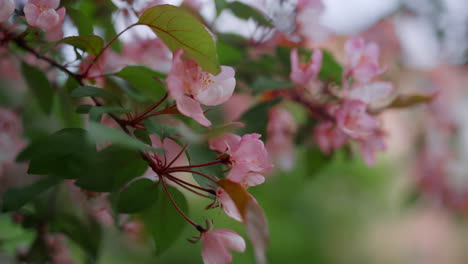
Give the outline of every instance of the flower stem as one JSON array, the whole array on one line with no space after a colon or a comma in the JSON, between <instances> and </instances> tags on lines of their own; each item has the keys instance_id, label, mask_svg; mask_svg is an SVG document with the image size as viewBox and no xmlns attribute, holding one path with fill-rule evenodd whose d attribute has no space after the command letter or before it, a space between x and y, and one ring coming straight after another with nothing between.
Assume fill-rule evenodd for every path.
<instances>
[{"instance_id":1,"label":"flower stem","mask_svg":"<svg viewBox=\"0 0 468 264\"><path fill-rule=\"evenodd\" d=\"M169 191L167 187L167 185L163 176L159 176L159 178L162 184L164 190L166 194L176 210L177 210L182 217L199 231L202 232L206 231L205 230L203 227L197 224L193 221L187 216L185 214L180 208L174 200Z\"/></svg>"}]
</instances>

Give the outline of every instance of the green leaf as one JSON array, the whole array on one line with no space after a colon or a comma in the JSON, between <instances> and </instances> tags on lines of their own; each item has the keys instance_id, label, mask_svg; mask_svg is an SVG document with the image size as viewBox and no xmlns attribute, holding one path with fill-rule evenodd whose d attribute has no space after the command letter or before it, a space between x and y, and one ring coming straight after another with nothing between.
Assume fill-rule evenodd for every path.
<instances>
[{"instance_id":1,"label":"green leaf","mask_svg":"<svg viewBox=\"0 0 468 264\"><path fill-rule=\"evenodd\" d=\"M39 195L51 187L59 183L61 179L54 177L47 177L40 180L31 185L24 187L18 187L20 188L15 187L9 188L6 192L3 198L3 203L2 207L3 211L14 211L19 209L27 203L35 199Z\"/></svg>"},{"instance_id":2,"label":"green leaf","mask_svg":"<svg viewBox=\"0 0 468 264\"><path fill-rule=\"evenodd\" d=\"M191 165L201 164L209 162L216 160L217 156L208 146L207 144L195 144L193 143L188 146L186 153ZM192 168L192 170L200 172L205 174L209 176L214 176L218 178L224 178L223 166L219 164L214 165L201 167L199 168ZM212 188L213 182L209 180L204 177L194 173L191 173L193 177L201 187L208 188Z\"/></svg>"},{"instance_id":3,"label":"green leaf","mask_svg":"<svg viewBox=\"0 0 468 264\"><path fill-rule=\"evenodd\" d=\"M151 151L158 153L162 153L165 152L161 149L156 149L149 146L145 144L137 139L130 136L121 130L112 128L95 122L90 122L88 130L89 132L89 138L91 142L100 143L110 142L117 145L130 149Z\"/></svg>"},{"instance_id":4,"label":"green leaf","mask_svg":"<svg viewBox=\"0 0 468 264\"><path fill-rule=\"evenodd\" d=\"M145 127L150 134L154 134L159 136L159 138L163 139L167 137L171 137L175 135L180 134L176 128L160 123L154 120L148 118L144 120L144 123Z\"/></svg>"},{"instance_id":5,"label":"green leaf","mask_svg":"<svg viewBox=\"0 0 468 264\"><path fill-rule=\"evenodd\" d=\"M87 134L85 130L77 128L67 128L57 132L40 140L36 141L31 144L24 150L20 154L17 158L18 161L24 161L29 160L28 174L49 175L65 178L76 178L87 172L88 164L95 151L94 145L89 144L87 140Z\"/></svg>"},{"instance_id":6,"label":"green leaf","mask_svg":"<svg viewBox=\"0 0 468 264\"><path fill-rule=\"evenodd\" d=\"M158 196L156 203L150 208L142 213L142 219L145 225L146 230L149 232L155 243L156 247L156 251L158 255L162 253L166 250L171 247L188 223L177 211L162 188L160 183L157 189ZM175 188L170 186L167 186L170 193L175 202L184 213L188 216L188 205L186 200L182 193Z\"/></svg>"},{"instance_id":7,"label":"green leaf","mask_svg":"<svg viewBox=\"0 0 468 264\"><path fill-rule=\"evenodd\" d=\"M162 75L146 67L142 66L127 66L119 72L114 75L119 77L125 80L134 88L140 92L151 100L157 100L162 97L163 97L166 91L162 83L153 78L156 77L162 77Z\"/></svg>"},{"instance_id":8,"label":"green leaf","mask_svg":"<svg viewBox=\"0 0 468 264\"><path fill-rule=\"evenodd\" d=\"M44 72L37 68L33 66L29 65L25 63L22 63L21 68L22 74L25 78L28 86L36 97L38 99L39 105L44 112L48 114L51 112L53 101L53 90L47 77Z\"/></svg>"},{"instance_id":9,"label":"green leaf","mask_svg":"<svg viewBox=\"0 0 468 264\"><path fill-rule=\"evenodd\" d=\"M102 50L104 45L104 42L102 38L98 36L94 35L81 35L79 36L75 36L67 37L57 42L58 43L63 43L71 45L75 47L84 51L93 56L97 56Z\"/></svg>"},{"instance_id":10,"label":"green leaf","mask_svg":"<svg viewBox=\"0 0 468 264\"><path fill-rule=\"evenodd\" d=\"M107 113L122 114L132 112L128 109L122 108L123 107L113 106L95 106L91 108L89 112L90 118L91 121L100 122L102 115Z\"/></svg>"},{"instance_id":11,"label":"green leaf","mask_svg":"<svg viewBox=\"0 0 468 264\"><path fill-rule=\"evenodd\" d=\"M151 28L166 45L173 52L179 49L185 49L185 56L194 60L200 65L202 69L216 75L220 72L220 66L218 61L216 48L214 39L201 22L196 18L187 12L178 7L170 5L158 5L146 10L140 18L138 24L146 25Z\"/></svg>"},{"instance_id":12,"label":"green leaf","mask_svg":"<svg viewBox=\"0 0 468 264\"><path fill-rule=\"evenodd\" d=\"M337 84L341 84L342 80L342 74L343 70L342 67L336 60L331 53L325 50L323 50L323 56L322 65L321 69L319 73L319 78L323 81L329 82L333 82Z\"/></svg>"},{"instance_id":13,"label":"green leaf","mask_svg":"<svg viewBox=\"0 0 468 264\"><path fill-rule=\"evenodd\" d=\"M255 21L260 25L269 27L273 26L273 25L270 20L258 11L252 7L248 5L238 1L234 1L227 4L226 7L232 11L234 15L245 20L251 19Z\"/></svg>"},{"instance_id":14,"label":"green leaf","mask_svg":"<svg viewBox=\"0 0 468 264\"><path fill-rule=\"evenodd\" d=\"M73 8L67 8L67 14L70 16L78 30L80 36L81 35L88 35L93 34L93 25L91 17L90 17L81 11Z\"/></svg>"},{"instance_id":15,"label":"green leaf","mask_svg":"<svg viewBox=\"0 0 468 264\"><path fill-rule=\"evenodd\" d=\"M71 96L75 98L86 97L99 97L107 99L115 102L119 102L119 98L114 94L104 89L91 86L81 86L72 90L71 95Z\"/></svg>"},{"instance_id":16,"label":"green leaf","mask_svg":"<svg viewBox=\"0 0 468 264\"><path fill-rule=\"evenodd\" d=\"M259 76L254 82L251 86L252 91L255 93L260 93L265 91L283 89L287 89L294 88L294 84L288 81L280 80L276 80L266 76Z\"/></svg>"},{"instance_id":17,"label":"green leaf","mask_svg":"<svg viewBox=\"0 0 468 264\"><path fill-rule=\"evenodd\" d=\"M264 140L266 137L266 128L268 121L268 114L270 109L281 101L281 98L276 98L278 99L270 100L265 102L259 103L255 105L249 109L240 117L240 121L244 123L245 127L241 129L240 133L243 134L254 133L258 133L262 135Z\"/></svg>"},{"instance_id":18,"label":"green leaf","mask_svg":"<svg viewBox=\"0 0 468 264\"><path fill-rule=\"evenodd\" d=\"M219 61L221 65L232 65L237 64L244 60L246 56L246 54L245 49L242 49L237 46L228 43L228 42L218 39L217 44L218 55L219 57Z\"/></svg>"},{"instance_id":19,"label":"green leaf","mask_svg":"<svg viewBox=\"0 0 468 264\"><path fill-rule=\"evenodd\" d=\"M77 106L76 112L80 114L88 114L90 110L94 107L94 105L84 104Z\"/></svg>"},{"instance_id":20,"label":"green leaf","mask_svg":"<svg viewBox=\"0 0 468 264\"><path fill-rule=\"evenodd\" d=\"M156 183L149 179L145 178L131 183L128 187L119 193L116 204L117 211L120 213L132 214L146 209L152 206L158 197L158 189L156 188L158 183Z\"/></svg>"},{"instance_id":21,"label":"green leaf","mask_svg":"<svg viewBox=\"0 0 468 264\"><path fill-rule=\"evenodd\" d=\"M146 144L151 145L152 143L150 138L149 135L148 131L142 129L138 129L134 131L134 136L138 139Z\"/></svg>"},{"instance_id":22,"label":"green leaf","mask_svg":"<svg viewBox=\"0 0 468 264\"><path fill-rule=\"evenodd\" d=\"M148 169L148 164L143 160L138 151L126 149L116 145L112 145L100 151L92 158L92 162L90 163L88 173L80 176L76 182L76 185L84 189L97 192L110 192L118 190L131 180L142 175Z\"/></svg>"}]
</instances>

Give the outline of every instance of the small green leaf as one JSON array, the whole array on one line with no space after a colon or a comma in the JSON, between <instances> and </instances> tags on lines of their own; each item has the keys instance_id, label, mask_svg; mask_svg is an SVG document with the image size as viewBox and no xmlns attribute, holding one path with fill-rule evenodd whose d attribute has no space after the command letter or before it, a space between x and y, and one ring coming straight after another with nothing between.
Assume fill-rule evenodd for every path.
<instances>
[{"instance_id":1,"label":"small green leaf","mask_svg":"<svg viewBox=\"0 0 468 264\"><path fill-rule=\"evenodd\" d=\"M251 86L252 91L255 93L260 93L265 91L283 89L287 89L294 88L294 84L288 81L281 80L277 80L273 79L270 77L263 76L259 76L254 82Z\"/></svg>"},{"instance_id":2,"label":"small green leaf","mask_svg":"<svg viewBox=\"0 0 468 264\"><path fill-rule=\"evenodd\" d=\"M58 43L63 43L71 45L75 47L84 51L93 56L97 56L102 50L104 45L104 42L102 38L98 36L94 35L81 35L79 36L75 36L67 37L57 42Z\"/></svg>"},{"instance_id":3,"label":"small green leaf","mask_svg":"<svg viewBox=\"0 0 468 264\"><path fill-rule=\"evenodd\" d=\"M162 188L160 183L157 189L158 195L156 203L150 208L142 213L142 219L145 225L146 230L149 232L155 243L156 247L156 251L158 255L162 253L166 250L171 247L188 223L177 211ZM168 186L169 191L176 204L188 216L188 205L184 195L175 188L170 186Z\"/></svg>"},{"instance_id":4,"label":"small green leaf","mask_svg":"<svg viewBox=\"0 0 468 264\"><path fill-rule=\"evenodd\" d=\"M88 130L89 132L89 139L93 142L98 143L113 142L111 143L130 149L151 151L157 153L161 153L165 152L161 149L156 149L149 146L145 144L137 139L130 136L121 130L112 128L95 122L90 122Z\"/></svg>"},{"instance_id":5,"label":"small green leaf","mask_svg":"<svg viewBox=\"0 0 468 264\"><path fill-rule=\"evenodd\" d=\"M128 109L122 108L123 107L113 106L95 106L90 109L89 113L90 117L90 120L97 122L100 122L102 115L108 113L118 114L122 114L132 112Z\"/></svg>"},{"instance_id":6,"label":"small green leaf","mask_svg":"<svg viewBox=\"0 0 468 264\"><path fill-rule=\"evenodd\" d=\"M29 87L38 100L39 105L44 112L48 114L51 112L53 101L53 90L47 77L41 70L33 66L29 65L23 62L21 66L22 75L24 76Z\"/></svg>"},{"instance_id":7,"label":"small green leaf","mask_svg":"<svg viewBox=\"0 0 468 264\"><path fill-rule=\"evenodd\" d=\"M154 134L159 136L159 138L164 139L164 138L173 136L179 134L178 130L175 128L158 122L154 120L147 118L149 119L144 120L145 127L150 134Z\"/></svg>"},{"instance_id":8,"label":"small green leaf","mask_svg":"<svg viewBox=\"0 0 468 264\"><path fill-rule=\"evenodd\" d=\"M166 45L173 52L179 49L183 49L187 52L184 55L194 60L200 65L202 69L215 75L220 72L220 67L217 56L215 42L212 36L206 29L204 25L196 18L187 12L178 7L170 5L158 5L146 10L140 18L138 24L146 25L151 28Z\"/></svg>"},{"instance_id":9,"label":"small green leaf","mask_svg":"<svg viewBox=\"0 0 468 264\"><path fill-rule=\"evenodd\" d=\"M131 183L128 187L119 193L116 204L117 211L120 213L132 214L146 209L152 206L158 197L158 191L156 183L149 179L144 178Z\"/></svg>"},{"instance_id":10,"label":"small green leaf","mask_svg":"<svg viewBox=\"0 0 468 264\"><path fill-rule=\"evenodd\" d=\"M164 96L166 91L162 83L155 80L154 77L161 77L162 75L146 67L142 66L127 66L119 72L113 75L120 77L125 80L134 88L140 92L151 100L156 100Z\"/></svg>"},{"instance_id":11,"label":"small green leaf","mask_svg":"<svg viewBox=\"0 0 468 264\"><path fill-rule=\"evenodd\" d=\"M263 138L266 139L266 128L268 121L268 114L270 109L281 101L281 98L276 98L278 99L271 100L257 104L252 107L245 112L244 113L239 120L245 124L245 127L241 129L240 133L242 134L253 133L257 133L262 134Z\"/></svg>"},{"instance_id":12,"label":"small green leaf","mask_svg":"<svg viewBox=\"0 0 468 264\"><path fill-rule=\"evenodd\" d=\"M71 92L71 96L75 98L86 97L99 97L107 99L115 102L119 102L119 98L114 94L104 89L91 86L81 86L76 88Z\"/></svg>"},{"instance_id":13,"label":"small green leaf","mask_svg":"<svg viewBox=\"0 0 468 264\"><path fill-rule=\"evenodd\" d=\"M322 65L321 69L319 73L319 78L323 81L329 82L333 82L337 84L341 84L342 80L342 74L343 70L342 67L336 60L331 53L325 50L323 50L323 56Z\"/></svg>"},{"instance_id":14,"label":"small green leaf","mask_svg":"<svg viewBox=\"0 0 468 264\"><path fill-rule=\"evenodd\" d=\"M9 188L6 192L3 198L3 203L2 207L3 211L14 211L19 209L27 203L35 199L39 195L51 187L59 183L61 179L54 177L47 177L40 180L31 185L24 187L19 188L15 187Z\"/></svg>"},{"instance_id":15,"label":"small green leaf","mask_svg":"<svg viewBox=\"0 0 468 264\"><path fill-rule=\"evenodd\" d=\"M270 27L274 25L271 22L265 15L260 13L260 11L258 11L252 7L248 5L238 1L234 1L227 4L226 7L232 11L234 15L245 20L251 19L255 21L260 25Z\"/></svg>"}]
</instances>

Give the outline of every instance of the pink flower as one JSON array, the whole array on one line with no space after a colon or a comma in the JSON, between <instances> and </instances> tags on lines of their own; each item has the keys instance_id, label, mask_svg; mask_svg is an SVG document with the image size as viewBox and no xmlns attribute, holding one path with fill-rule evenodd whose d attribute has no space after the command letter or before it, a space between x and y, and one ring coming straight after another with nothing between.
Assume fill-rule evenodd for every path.
<instances>
[{"instance_id":1,"label":"pink flower","mask_svg":"<svg viewBox=\"0 0 468 264\"><path fill-rule=\"evenodd\" d=\"M260 139L261 135L257 134L247 134L241 137L233 134L227 134L227 135L211 140L210 141L210 148L221 153L225 153L229 154L232 167L228 177L230 180L241 184L245 186L254 186L263 183L263 177L259 173L265 173L272 169L273 166L263 142Z\"/></svg>"},{"instance_id":2,"label":"pink flower","mask_svg":"<svg viewBox=\"0 0 468 264\"><path fill-rule=\"evenodd\" d=\"M334 125L334 123L330 121L325 122L321 123L315 127L314 134L314 138L316 142L320 148L324 153L329 154L331 151L339 148L345 144L347 140L347 137L345 133Z\"/></svg>"},{"instance_id":3,"label":"pink flower","mask_svg":"<svg viewBox=\"0 0 468 264\"><path fill-rule=\"evenodd\" d=\"M321 0L314 0L304 1L300 0L297 4L297 9L298 11L296 21L298 29L298 33L302 36L311 41L317 43L321 43L325 41L330 37L331 33L330 29L329 29L321 23L321 17L324 11L324 7Z\"/></svg>"},{"instance_id":4,"label":"pink flower","mask_svg":"<svg viewBox=\"0 0 468 264\"><path fill-rule=\"evenodd\" d=\"M277 107L270 110L269 115L269 119L267 127L268 139L266 143L266 147L273 158L280 167L286 170L289 170L293 168L295 159L294 144L293 146L294 135L297 128L297 124L293 116L289 112L282 108Z\"/></svg>"},{"instance_id":5,"label":"pink flower","mask_svg":"<svg viewBox=\"0 0 468 264\"><path fill-rule=\"evenodd\" d=\"M364 138L359 140L359 147L360 151L364 158L364 160L368 166L374 166L375 164L375 153L378 151L382 151L386 149L386 146L382 133L376 132Z\"/></svg>"},{"instance_id":6,"label":"pink flower","mask_svg":"<svg viewBox=\"0 0 468 264\"><path fill-rule=\"evenodd\" d=\"M346 98L351 99L359 100L363 102L368 104L379 100L384 99L389 96L393 89L393 85L389 82L373 82L369 83L364 84L360 83L355 84L351 89L346 96Z\"/></svg>"},{"instance_id":7,"label":"pink flower","mask_svg":"<svg viewBox=\"0 0 468 264\"><path fill-rule=\"evenodd\" d=\"M63 7L58 10L56 10L59 6L61 0L29 0L27 4L25 5L23 10L25 14L28 24L34 27L41 28L47 31L53 28L58 25L61 19L65 14L65 8Z\"/></svg>"},{"instance_id":8,"label":"pink flower","mask_svg":"<svg viewBox=\"0 0 468 264\"><path fill-rule=\"evenodd\" d=\"M123 57L128 60L132 64L143 64L159 72L168 73L171 67L172 59L172 54L170 50L166 47L162 40L157 38L151 39L137 39L125 45L123 52Z\"/></svg>"},{"instance_id":9,"label":"pink flower","mask_svg":"<svg viewBox=\"0 0 468 264\"><path fill-rule=\"evenodd\" d=\"M246 94L241 94L237 93L232 95L230 99L226 101L223 107L224 112L226 121L234 121L240 118L245 111L251 107L253 102L253 98L250 96Z\"/></svg>"},{"instance_id":10,"label":"pink flower","mask_svg":"<svg viewBox=\"0 0 468 264\"><path fill-rule=\"evenodd\" d=\"M63 32L62 27L64 22L65 16L65 8L61 8L57 10L57 14L59 15L59 23L53 27L47 30L46 35L48 41L57 41L63 38Z\"/></svg>"},{"instance_id":11,"label":"pink flower","mask_svg":"<svg viewBox=\"0 0 468 264\"><path fill-rule=\"evenodd\" d=\"M178 50L174 55L172 67L166 79L169 93L175 100L177 104L177 109L184 115L192 118L204 126L210 126L211 122L206 118L200 104L212 106L221 104L225 102L231 97L235 87L236 82L234 77L235 73L233 67L221 66L221 72L215 76L207 72L202 71L195 61L191 60L182 60L181 56L184 50Z\"/></svg>"},{"instance_id":12,"label":"pink flower","mask_svg":"<svg viewBox=\"0 0 468 264\"><path fill-rule=\"evenodd\" d=\"M201 240L203 244L202 253L203 260L205 264L226 264L232 262L232 254L228 251L231 249L240 252L244 252L246 247L245 241L241 236L234 232L230 230L224 229L219 229L215 230L210 230L201 234Z\"/></svg>"},{"instance_id":13,"label":"pink flower","mask_svg":"<svg viewBox=\"0 0 468 264\"><path fill-rule=\"evenodd\" d=\"M349 136L353 138L363 138L369 135L375 131L378 127L378 121L373 116L369 115L366 111L367 104L359 100L346 100L340 108L336 110L335 115L337 126L345 133Z\"/></svg>"},{"instance_id":14,"label":"pink flower","mask_svg":"<svg viewBox=\"0 0 468 264\"><path fill-rule=\"evenodd\" d=\"M307 87L311 81L316 80L321 68L323 55L320 49L314 50L312 57L309 63L305 64L300 63L297 49L293 49L290 54L291 68L290 78L295 84Z\"/></svg>"},{"instance_id":15,"label":"pink flower","mask_svg":"<svg viewBox=\"0 0 468 264\"><path fill-rule=\"evenodd\" d=\"M14 13L15 9L15 4L13 0L0 0L0 23L4 22L5 21Z\"/></svg>"},{"instance_id":16,"label":"pink flower","mask_svg":"<svg viewBox=\"0 0 468 264\"><path fill-rule=\"evenodd\" d=\"M362 82L368 82L374 77L386 71L386 67L380 69L378 61L379 53L379 48L376 43L371 42L366 44L362 38L354 38L349 40L345 44L345 51L347 55L349 60L349 64L346 70L347 75L352 75L357 81Z\"/></svg>"}]
</instances>

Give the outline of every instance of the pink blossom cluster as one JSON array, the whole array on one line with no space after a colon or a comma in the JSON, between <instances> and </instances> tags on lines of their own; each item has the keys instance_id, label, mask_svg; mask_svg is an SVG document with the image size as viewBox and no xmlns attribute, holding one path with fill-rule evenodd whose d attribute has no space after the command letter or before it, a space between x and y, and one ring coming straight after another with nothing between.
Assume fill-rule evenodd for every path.
<instances>
[{"instance_id":1,"label":"pink blossom cluster","mask_svg":"<svg viewBox=\"0 0 468 264\"><path fill-rule=\"evenodd\" d=\"M375 165L375 152L385 150L384 134L380 126L380 121L372 114L368 112L371 104L387 98L390 94L393 88L392 84L388 82L377 81L377 77L387 69L380 67L378 61L379 51L378 46L374 43L365 43L363 39L359 38L354 38L345 42L345 49L348 59L343 75L343 87L341 92L338 96L339 100L338 103L328 105L326 110L331 119L322 122L315 128L314 137L320 148L326 153L341 147L351 139L357 143L366 163L370 166Z\"/></svg>"}]
</instances>

